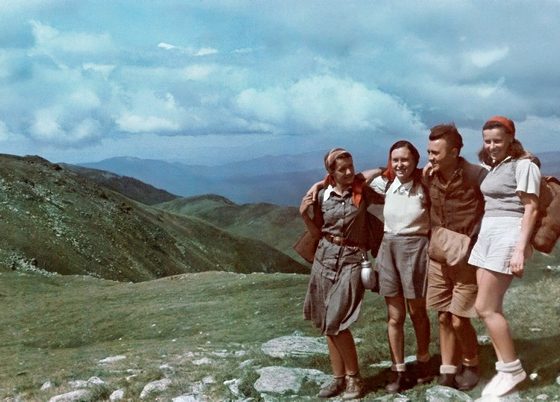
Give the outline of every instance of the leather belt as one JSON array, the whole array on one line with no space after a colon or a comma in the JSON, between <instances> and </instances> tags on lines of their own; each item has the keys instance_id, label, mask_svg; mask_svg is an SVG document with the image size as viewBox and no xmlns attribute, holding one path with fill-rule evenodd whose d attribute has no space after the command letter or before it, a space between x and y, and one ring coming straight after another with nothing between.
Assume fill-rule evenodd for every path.
<instances>
[{"instance_id":1,"label":"leather belt","mask_svg":"<svg viewBox=\"0 0 560 402\"><path fill-rule=\"evenodd\" d=\"M324 237L330 242L336 245L341 246L345 246L356 247L359 245L346 238L342 236L336 236L329 234L325 234Z\"/></svg>"}]
</instances>

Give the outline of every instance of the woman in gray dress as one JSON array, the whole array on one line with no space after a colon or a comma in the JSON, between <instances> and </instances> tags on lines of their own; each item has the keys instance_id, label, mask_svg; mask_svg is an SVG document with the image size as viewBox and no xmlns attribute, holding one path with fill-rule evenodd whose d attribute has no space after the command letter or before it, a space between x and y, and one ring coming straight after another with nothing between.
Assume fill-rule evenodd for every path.
<instances>
[{"instance_id":1,"label":"woman in gray dress","mask_svg":"<svg viewBox=\"0 0 560 402\"><path fill-rule=\"evenodd\" d=\"M319 393L318 397L327 398L342 394L342 399L353 399L362 396L364 392L364 385L359 373L358 359L354 340L349 327L358 318L364 292L360 272L362 259L367 257L367 251L372 250L376 253L380 240L378 231L382 231L382 226L378 220L366 210L370 204L383 202L382 198L369 187L361 176L356 177L351 154L344 149L336 148L325 155L325 166L328 173L324 186L314 201L311 193L303 197L300 212L309 232L320 240L316 251L304 305L304 317L312 322L327 338L330 359L334 378ZM316 212L314 218L309 215L311 208Z\"/></svg>"}]
</instances>

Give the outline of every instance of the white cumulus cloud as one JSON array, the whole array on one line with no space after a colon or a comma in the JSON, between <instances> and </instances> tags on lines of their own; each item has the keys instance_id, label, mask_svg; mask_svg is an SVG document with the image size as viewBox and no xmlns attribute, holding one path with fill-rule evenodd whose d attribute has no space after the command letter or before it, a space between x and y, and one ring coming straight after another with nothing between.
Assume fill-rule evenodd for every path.
<instances>
[{"instance_id":1,"label":"white cumulus cloud","mask_svg":"<svg viewBox=\"0 0 560 402\"><path fill-rule=\"evenodd\" d=\"M503 47L489 50L480 50L468 52L466 55L467 59L474 65L480 68L484 68L489 66L507 57L510 50L508 46Z\"/></svg>"},{"instance_id":2,"label":"white cumulus cloud","mask_svg":"<svg viewBox=\"0 0 560 402\"><path fill-rule=\"evenodd\" d=\"M275 87L262 90L250 89L241 92L236 100L237 106L242 113L261 122L275 124L279 131L288 124L290 129L303 132L310 131L316 132L326 130L355 130L359 131L379 129L384 130L390 127L415 131L423 126L412 111L398 99L377 89L368 88L363 84L350 79L343 79L327 75L323 75L301 80L286 88Z\"/></svg>"},{"instance_id":3,"label":"white cumulus cloud","mask_svg":"<svg viewBox=\"0 0 560 402\"><path fill-rule=\"evenodd\" d=\"M143 116L126 113L120 116L116 121L119 128L123 131L134 133L149 132L174 131L180 128L177 123L161 117L153 116Z\"/></svg>"}]
</instances>

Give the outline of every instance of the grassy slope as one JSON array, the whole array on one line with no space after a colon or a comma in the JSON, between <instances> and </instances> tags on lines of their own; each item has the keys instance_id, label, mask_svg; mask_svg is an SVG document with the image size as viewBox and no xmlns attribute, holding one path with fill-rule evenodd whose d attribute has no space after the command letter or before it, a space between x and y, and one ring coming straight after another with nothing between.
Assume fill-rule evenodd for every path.
<instances>
[{"instance_id":1,"label":"grassy slope","mask_svg":"<svg viewBox=\"0 0 560 402\"><path fill-rule=\"evenodd\" d=\"M298 211L296 207L284 207L263 203L238 205L223 197L211 195L177 199L157 205L158 208L181 215L197 217L225 230L232 234L260 240L301 262L304 261L293 251L292 246L297 238L304 231L304 226Z\"/></svg>"},{"instance_id":2,"label":"grassy slope","mask_svg":"<svg viewBox=\"0 0 560 402\"><path fill-rule=\"evenodd\" d=\"M188 274L140 283L121 283L80 276L61 276L47 277L10 271L0 273L0 322L5 323L0 328L0 397L19 395L25 400L46 400L49 396L69 390L68 381L97 375L112 386L99 392L100 398L118 387L126 389L126 397L135 400L146 382L164 377L163 363L173 366L173 386L164 394L169 399L190 391L190 385L211 374L216 380L205 393L215 401L231 396L222 382L236 377L242 380L240 388L248 396L257 396L251 386L257 377L254 368L272 365L320 369L328 373L329 365L327 356L280 360L267 357L260 352L260 345L267 340L299 331L306 335L319 336L300 316L308 276L280 274L253 274L245 275L215 272ZM506 306L521 358L530 372L539 372L539 381L523 383L521 394L528 399L543 393L558 398L560 391L553 381L560 371L560 360L557 351L560 334L559 320L560 274L533 267L532 274L507 294ZM362 340L358 347L362 372L372 390L367 399L382 395L387 372L368 365L389 358L386 344L383 300L378 296L368 292L361 318L353 329L354 335ZM489 345L481 348L483 377L488 379L492 374L494 357ZM124 354L128 359L114 365L101 367L97 362L103 357ZM413 400L422 400L426 385L405 393ZM410 322L407 321L407 354L414 354ZM218 363L210 366L194 364L192 360L208 357ZM48 391L39 391L40 386L49 379L58 387ZM437 332L433 330L432 352L437 352ZM253 358L253 364L241 369L238 364ZM301 392L312 396L316 389L310 386ZM484 333L480 321L475 321L479 333ZM479 396L480 386L469 394ZM221 358L215 356L226 351L230 354ZM136 377L125 380L133 372Z\"/></svg>"},{"instance_id":3,"label":"grassy slope","mask_svg":"<svg viewBox=\"0 0 560 402\"><path fill-rule=\"evenodd\" d=\"M37 268L65 274L87 274L115 280L140 281L179 273L218 270L244 272L248 271L281 272L306 272L305 267L262 242L236 237L200 220L166 213L136 202L74 173L36 157L24 158L2 155L0 159L0 232L0 263L15 268Z\"/></svg>"}]
</instances>

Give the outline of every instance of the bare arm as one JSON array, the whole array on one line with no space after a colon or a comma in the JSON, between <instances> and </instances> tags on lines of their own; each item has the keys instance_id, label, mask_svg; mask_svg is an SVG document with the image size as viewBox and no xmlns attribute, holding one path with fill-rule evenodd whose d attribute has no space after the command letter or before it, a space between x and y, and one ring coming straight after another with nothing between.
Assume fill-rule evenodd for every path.
<instances>
[{"instance_id":1,"label":"bare arm","mask_svg":"<svg viewBox=\"0 0 560 402\"><path fill-rule=\"evenodd\" d=\"M530 194L521 192L519 195L521 201L524 206L524 212L521 224L521 232L516 247L513 252L510 262L510 267L514 275L520 277L523 275L524 269L524 263L527 256L526 252L531 239L538 213L538 197L534 194Z\"/></svg>"},{"instance_id":2,"label":"bare arm","mask_svg":"<svg viewBox=\"0 0 560 402\"><path fill-rule=\"evenodd\" d=\"M360 172L360 173L365 179L367 184L370 184L372 181L374 179L382 174L384 170L383 168L373 168L375 169L370 169Z\"/></svg>"},{"instance_id":3,"label":"bare arm","mask_svg":"<svg viewBox=\"0 0 560 402\"><path fill-rule=\"evenodd\" d=\"M312 207L314 203L313 199L313 195L308 193L304 196L300 205L299 211L309 232L313 237L317 238L321 238L321 228L317 227L313 219L309 216L309 211Z\"/></svg>"}]
</instances>

